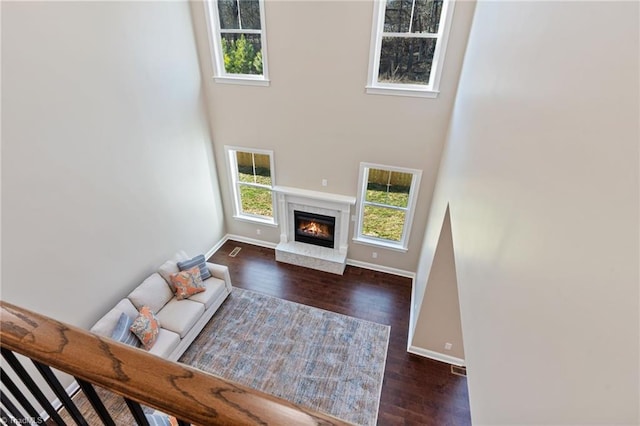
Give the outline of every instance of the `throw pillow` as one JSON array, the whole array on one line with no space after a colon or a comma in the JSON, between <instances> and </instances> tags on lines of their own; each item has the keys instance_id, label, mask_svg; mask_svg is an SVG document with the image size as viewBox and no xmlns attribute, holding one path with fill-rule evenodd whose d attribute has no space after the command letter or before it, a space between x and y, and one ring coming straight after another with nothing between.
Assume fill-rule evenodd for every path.
<instances>
[{"instance_id":1,"label":"throw pillow","mask_svg":"<svg viewBox=\"0 0 640 426\"><path fill-rule=\"evenodd\" d=\"M203 281L211 277L211 275L206 265L206 261L204 255L200 255L196 256L189 260L177 262L178 268L182 271L192 268L197 265L200 270L200 274Z\"/></svg>"},{"instance_id":2,"label":"throw pillow","mask_svg":"<svg viewBox=\"0 0 640 426\"><path fill-rule=\"evenodd\" d=\"M139 339L146 350L150 350L153 346L158 336L160 324L154 314L148 306L143 306L140 310L138 317L134 321L130 328L130 329Z\"/></svg>"},{"instance_id":3,"label":"throw pillow","mask_svg":"<svg viewBox=\"0 0 640 426\"><path fill-rule=\"evenodd\" d=\"M175 291L176 297L179 300L185 299L195 294L206 291L206 289L202 281L199 268L195 265L193 268L171 275L171 283Z\"/></svg>"},{"instance_id":4,"label":"throw pillow","mask_svg":"<svg viewBox=\"0 0 640 426\"><path fill-rule=\"evenodd\" d=\"M178 426L177 420L175 417L162 414L144 414L150 426Z\"/></svg>"},{"instance_id":5,"label":"throw pillow","mask_svg":"<svg viewBox=\"0 0 640 426\"><path fill-rule=\"evenodd\" d=\"M136 347L140 347L141 343L136 336L136 335L131 332L130 328L133 322L129 316L125 313L121 313L117 323L111 335L111 338L122 343L132 346Z\"/></svg>"}]
</instances>

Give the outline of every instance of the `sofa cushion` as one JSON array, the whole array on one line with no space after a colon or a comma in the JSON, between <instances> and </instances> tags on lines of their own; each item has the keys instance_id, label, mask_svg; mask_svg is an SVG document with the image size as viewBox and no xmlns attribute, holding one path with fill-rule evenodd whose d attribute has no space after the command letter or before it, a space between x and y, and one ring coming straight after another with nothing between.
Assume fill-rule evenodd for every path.
<instances>
[{"instance_id":1,"label":"sofa cushion","mask_svg":"<svg viewBox=\"0 0 640 426\"><path fill-rule=\"evenodd\" d=\"M159 332L160 324L158 320L152 311L148 306L143 306L140 310L139 314L133 322L130 329L138 338L146 350L150 350L155 344Z\"/></svg>"},{"instance_id":2,"label":"sofa cushion","mask_svg":"<svg viewBox=\"0 0 640 426\"><path fill-rule=\"evenodd\" d=\"M159 267L158 272L173 290L170 278L171 274L174 274L180 272L176 260L169 260Z\"/></svg>"},{"instance_id":3,"label":"sofa cushion","mask_svg":"<svg viewBox=\"0 0 640 426\"><path fill-rule=\"evenodd\" d=\"M205 291L205 289L200 276L200 269L195 265L193 268L171 275L171 282L177 299L180 300L188 298L193 295Z\"/></svg>"},{"instance_id":4,"label":"sofa cushion","mask_svg":"<svg viewBox=\"0 0 640 426\"><path fill-rule=\"evenodd\" d=\"M101 336L110 337L122 313L124 313L133 320L138 316L138 309L133 305L129 299L122 299L117 305L108 312L94 324L90 331Z\"/></svg>"},{"instance_id":5,"label":"sofa cushion","mask_svg":"<svg viewBox=\"0 0 640 426\"><path fill-rule=\"evenodd\" d=\"M211 277L211 275L207 267L204 255L200 255L196 256L191 259L184 261L180 261L176 263L181 272L182 271L190 269L196 266L199 268L202 280L205 280Z\"/></svg>"},{"instance_id":6,"label":"sofa cushion","mask_svg":"<svg viewBox=\"0 0 640 426\"><path fill-rule=\"evenodd\" d=\"M147 306L154 312L158 312L167 302L173 298L173 293L167 283L158 273L154 273L146 279L127 296L139 311L143 306Z\"/></svg>"},{"instance_id":7,"label":"sofa cushion","mask_svg":"<svg viewBox=\"0 0 640 426\"><path fill-rule=\"evenodd\" d=\"M162 325L162 328L172 331L180 335L181 338L185 336L197 321L204 314L204 304L188 300L178 300L175 298L168 303L157 313L157 317Z\"/></svg>"},{"instance_id":8,"label":"sofa cushion","mask_svg":"<svg viewBox=\"0 0 640 426\"><path fill-rule=\"evenodd\" d=\"M111 335L111 338L119 342L132 346L137 347L141 346L140 342L136 335L131 332L130 328L133 324L133 320L125 313L121 313L116 325Z\"/></svg>"},{"instance_id":9,"label":"sofa cushion","mask_svg":"<svg viewBox=\"0 0 640 426\"><path fill-rule=\"evenodd\" d=\"M168 358L179 344L181 339L178 334L160 327L160 329L156 341L154 345L149 351L149 353L165 358Z\"/></svg>"},{"instance_id":10,"label":"sofa cushion","mask_svg":"<svg viewBox=\"0 0 640 426\"><path fill-rule=\"evenodd\" d=\"M205 305L205 309L207 309L212 305L214 301L218 299L222 294L227 292L225 284L223 280L215 278L210 278L202 282L205 288L204 292L196 294L190 297L189 300L194 301L201 303Z\"/></svg>"}]
</instances>

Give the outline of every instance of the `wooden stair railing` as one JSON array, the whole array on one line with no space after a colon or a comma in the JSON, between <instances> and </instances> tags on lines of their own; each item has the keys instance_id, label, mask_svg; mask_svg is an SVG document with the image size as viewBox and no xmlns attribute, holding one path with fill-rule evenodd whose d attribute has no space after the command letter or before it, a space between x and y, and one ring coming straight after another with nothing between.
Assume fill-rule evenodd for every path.
<instances>
[{"instance_id":1,"label":"wooden stair railing","mask_svg":"<svg viewBox=\"0 0 640 426\"><path fill-rule=\"evenodd\" d=\"M75 376L81 383L86 382L102 387L127 399L151 407L180 419L182 424L190 423L204 426L213 425L341 425L349 424L330 416L297 406L290 402L217 377L186 365L169 361L117 342L2 301L0 301L0 342L3 352L7 350L24 355L34 361Z\"/></svg>"}]
</instances>

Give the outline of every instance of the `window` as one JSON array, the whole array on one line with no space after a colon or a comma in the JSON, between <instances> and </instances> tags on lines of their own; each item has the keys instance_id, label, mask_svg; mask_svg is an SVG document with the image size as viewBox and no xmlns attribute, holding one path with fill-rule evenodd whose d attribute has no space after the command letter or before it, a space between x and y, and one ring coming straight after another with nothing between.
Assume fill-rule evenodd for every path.
<instances>
[{"instance_id":1,"label":"window","mask_svg":"<svg viewBox=\"0 0 640 426\"><path fill-rule=\"evenodd\" d=\"M236 218L275 225L273 183L273 156L271 151L229 147L225 147L227 155L232 185L232 192L234 196L234 214Z\"/></svg>"},{"instance_id":2,"label":"window","mask_svg":"<svg viewBox=\"0 0 640 426\"><path fill-rule=\"evenodd\" d=\"M213 61L213 65L216 81L226 83L268 85L266 43L264 19L264 5L263 0L206 0L205 4Z\"/></svg>"},{"instance_id":3,"label":"window","mask_svg":"<svg viewBox=\"0 0 640 426\"><path fill-rule=\"evenodd\" d=\"M374 2L374 17L367 93L430 97L437 97L440 77L446 46L446 42L454 4L452 0L382 0Z\"/></svg>"},{"instance_id":4,"label":"window","mask_svg":"<svg viewBox=\"0 0 640 426\"><path fill-rule=\"evenodd\" d=\"M407 249L409 236L422 171L411 169L401 168L365 163L361 163L360 172L358 218L355 241L404 251Z\"/></svg>"}]
</instances>

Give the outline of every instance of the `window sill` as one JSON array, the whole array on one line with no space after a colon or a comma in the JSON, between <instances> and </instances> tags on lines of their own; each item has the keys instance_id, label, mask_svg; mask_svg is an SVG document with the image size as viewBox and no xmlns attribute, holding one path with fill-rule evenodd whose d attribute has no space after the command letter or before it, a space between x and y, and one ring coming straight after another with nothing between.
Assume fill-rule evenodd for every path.
<instances>
[{"instance_id":1,"label":"window sill","mask_svg":"<svg viewBox=\"0 0 640 426\"><path fill-rule=\"evenodd\" d=\"M410 97L433 98L437 98L440 92L436 90L429 90L409 88L397 87L388 87L370 86L366 86L366 94L381 95L401 96Z\"/></svg>"},{"instance_id":2,"label":"window sill","mask_svg":"<svg viewBox=\"0 0 640 426\"><path fill-rule=\"evenodd\" d=\"M400 244L396 244L379 240L365 238L359 237L361 238L356 237L352 239L356 243L373 246L392 250L405 253L408 251L408 248Z\"/></svg>"},{"instance_id":3,"label":"window sill","mask_svg":"<svg viewBox=\"0 0 640 426\"><path fill-rule=\"evenodd\" d=\"M275 219L265 219L257 217L250 216L244 215L234 215L233 218L237 220L251 223L255 224L259 224L273 227L277 227L278 225Z\"/></svg>"},{"instance_id":4,"label":"window sill","mask_svg":"<svg viewBox=\"0 0 640 426\"><path fill-rule=\"evenodd\" d=\"M227 84L241 85L258 86L269 86L271 81L262 77L258 78L244 77L246 76L237 77L225 76L223 77L213 77L216 83Z\"/></svg>"}]
</instances>

